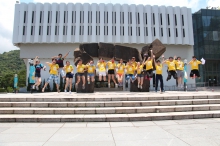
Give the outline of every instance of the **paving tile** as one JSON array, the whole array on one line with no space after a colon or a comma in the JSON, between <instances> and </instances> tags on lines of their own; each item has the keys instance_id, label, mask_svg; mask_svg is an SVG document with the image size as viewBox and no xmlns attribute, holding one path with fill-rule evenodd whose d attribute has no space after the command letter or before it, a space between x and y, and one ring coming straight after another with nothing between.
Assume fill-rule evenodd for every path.
<instances>
[{"instance_id":1,"label":"paving tile","mask_svg":"<svg viewBox=\"0 0 220 146\"><path fill-rule=\"evenodd\" d=\"M139 121L136 121L132 122L135 127L144 127L148 126L157 125L152 121L145 121L137 122Z\"/></svg>"},{"instance_id":2,"label":"paving tile","mask_svg":"<svg viewBox=\"0 0 220 146\"><path fill-rule=\"evenodd\" d=\"M52 141L48 141L50 142L46 142L45 145L46 146L62 146L60 145L69 146L115 146L115 145L114 141L67 141L69 142L62 141L58 141L54 142Z\"/></svg>"},{"instance_id":3,"label":"paving tile","mask_svg":"<svg viewBox=\"0 0 220 146\"><path fill-rule=\"evenodd\" d=\"M108 122L88 122L87 125L87 127L106 127L106 128L110 127L110 123Z\"/></svg>"},{"instance_id":4,"label":"paving tile","mask_svg":"<svg viewBox=\"0 0 220 146\"><path fill-rule=\"evenodd\" d=\"M161 125L176 125L179 124L174 121L169 121L171 120L167 121L166 120L162 121L153 121L155 124L160 126Z\"/></svg>"},{"instance_id":5,"label":"paving tile","mask_svg":"<svg viewBox=\"0 0 220 146\"><path fill-rule=\"evenodd\" d=\"M46 141L41 142L37 141L38 142L7 142L1 143L0 141L0 145L3 146L42 146L45 142Z\"/></svg>"},{"instance_id":6,"label":"paving tile","mask_svg":"<svg viewBox=\"0 0 220 146\"><path fill-rule=\"evenodd\" d=\"M79 127L77 128L87 127L87 122L75 122L73 123L66 123L62 126L65 128L70 127Z\"/></svg>"},{"instance_id":7,"label":"paving tile","mask_svg":"<svg viewBox=\"0 0 220 146\"><path fill-rule=\"evenodd\" d=\"M133 126L132 122L110 122L110 126L113 127L133 127L134 125Z\"/></svg>"}]
</instances>

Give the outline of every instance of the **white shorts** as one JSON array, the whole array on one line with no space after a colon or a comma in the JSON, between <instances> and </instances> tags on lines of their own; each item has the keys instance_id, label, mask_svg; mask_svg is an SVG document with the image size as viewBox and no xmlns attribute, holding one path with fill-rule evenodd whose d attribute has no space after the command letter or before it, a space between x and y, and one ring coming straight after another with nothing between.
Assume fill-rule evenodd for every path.
<instances>
[{"instance_id":1,"label":"white shorts","mask_svg":"<svg viewBox=\"0 0 220 146\"><path fill-rule=\"evenodd\" d=\"M99 76L106 76L106 72L104 71L100 72L99 71Z\"/></svg>"}]
</instances>

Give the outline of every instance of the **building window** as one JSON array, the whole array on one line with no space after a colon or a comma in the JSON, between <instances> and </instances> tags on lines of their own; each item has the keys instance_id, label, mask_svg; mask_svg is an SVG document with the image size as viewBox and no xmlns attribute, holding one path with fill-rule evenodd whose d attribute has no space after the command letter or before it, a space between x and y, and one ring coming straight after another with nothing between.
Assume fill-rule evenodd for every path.
<instances>
[{"instance_id":1,"label":"building window","mask_svg":"<svg viewBox=\"0 0 220 146\"><path fill-rule=\"evenodd\" d=\"M57 35L57 26L55 26L55 35Z\"/></svg>"},{"instance_id":2,"label":"building window","mask_svg":"<svg viewBox=\"0 0 220 146\"><path fill-rule=\"evenodd\" d=\"M40 23L42 23L42 11L40 11Z\"/></svg>"},{"instance_id":3,"label":"building window","mask_svg":"<svg viewBox=\"0 0 220 146\"><path fill-rule=\"evenodd\" d=\"M168 25L170 25L170 21L169 14L167 14L168 20Z\"/></svg>"},{"instance_id":4,"label":"building window","mask_svg":"<svg viewBox=\"0 0 220 146\"><path fill-rule=\"evenodd\" d=\"M26 23L26 11L24 11L24 23Z\"/></svg>"},{"instance_id":5,"label":"building window","mask_svg":"<svg viewBox=\"0 0 220 146\"><path fill-rule=\"evenodd\" d=\"M182 26L184 26L184 16L182 14Z\"/></svg>"},{"instance_id":6,"label":"building window","mask_svg":"<svg viewBox=\"0 0 220 146\"><path fill-rule=\"evenodd\" d=\"M114 12L115 16L115 25L116 23L116 12Z\"/></svg>"},{"instance_id":7,"label":"building window","mask_svg":"<svg viewBox=\"0 0 220 146\"><path fill-rule=\"evenodd\" d=\"M32 23L34 23L34 11L32 11Z\"/></svg>"},{"instance_id":8,"label":"building window","mask_svg":"<svg viewBox=\"0 0 220 146\"><path fill-rule=\"evenodd\" d=\"M130 27L131 32L130 33L132 37L132 27Z\"/></svg>"},{"instance_id":9,"label":"building window","mask_svg":"<svg viewBox=\"0 0 220 146\"><path fill-rule=\"evenodd\" d=\"M155 26L153 29L154 35L155 37L156 35L155 30Z\"/></svg>"},{"instance_id":10,"label":"building window","mask_svg":"<svg viewBox=\"0 0 220 146\"><path fill-rule=\"evenodd\" d=\"M132 13L130 11L130 24L132 24Z\"/></svg>"},{"instance_id":11,"label":"building window","mask_svg":"<svg viewBox=\"0 0 220 146\"><path fill-rule=\"evenodd\" d=\"M170 37L171 36L170 32L170 28L168 28L168 36Z\"/></svg>"},{"instance_id":12,"label":"building window","mask_svg":"<svg viewBox=\"0 0 220 146\"><path fill-rule=\"evenodd\" d=\"M163 25L162 22L162 14L160 14L160 17L161 25Z\"/></svg>"},{"instance_id":13,"label":"building window","mask_svg":"<svg viewBox=\"0 0 220 146\"><path fill-rule=\"evenodd\" d=\"M49 35L49 26L47 26L47 35Z\"/></svg>"},{"instance_id":14,"label":"building window","mask_svg":"<svg viewBox=\"0 0 220 146\"><path fill-rule=\"evenodd\" d=\"M71 35L73 35L73 26L71 26Z\"/></svg>"},{"instance_id":15,"label":"building window","mask_svg":"<svg viewBox=\"0 0 220 146\"><path fill-rule=\"evenodd\" d=\"M108 11L107 13L107 24L108 22Z\"/></svg>"},{"instance_id":16,"label":"building window","mask_svg":"<svg viewBox=\"0 0 220 146\"><path fill-rule=\"evenodd\" d=\"M177 20L176 13L174 17L175 17L175 24L177 27Z\"/></svg>"},{"instance_id":17,"label":"building window","mask_svg":"<svg viewBox=\"0 0 220 146\"><path fill-rule=\"evenodd\" d=\"M155 16L153 12L153 25L155 25Z\"/></svg>"},{"instance_id":18,"label":"building window","mask_svg":"<svg viewBox=\"0 0 220 146\"><path fill-rule=\"evenodd\" d=\"M116 34L116 25L115 27L115 36Z\"/></svg>"},{"instance_id":19,"label":"building window","mask_svg":"<svg viewBox=\"0 0 220 146\"><path fill-rule=\"evenodd\" d=\"M107 27L107 36L108 34L108 25Z\"/></svg>"},{"instance_id":20,"label":"building window","mask_svg":"<svg viewBox=\"0 0 220 146\"><path fill-rule=\"evenodd\" d=\"M140 37L140 27L138 27L138 34Z\"/></svg>"},{"instance_id":21,"label":"building window","mask_svg":"<svg viewBox=\"0 0 220 146\"><path fill-rule=\"evenodd\" d=\"M65 26L63 26L63 35L65 35Z\"/></svg>"},{"instance_id":22,"label":"building window","mask_svg":"<svg viewBox=\"0 0 220 146\"><path fill-rule=\"evenodd\" d=\"M106 35L105 30L105 25L104 28L104 35Z\"/></svg>"},{"instance_id":23,"label":"building window","mask_svg":"<svg viewBox=\"0 0 220 146\"><path fill-rule=\"evenodd\" d=\"M25 26L23 26L23 35L25 35Z\"/></svg>"},{"instance_id":24,"label":"building window","mask_svg":"<svg viewBox=\"0 0 220 146\"><path fill-rule=\"evenodd\" d=\"M185 37L185 29L183 29L183 37Z\"/></svg>"},{"instance_id":25,"label":"building window","mask_svg":"<svg viewBox=\"0 0 220 146\"><path fill-rule=\"evenodd\" d=\"M58 23L58 11L56 11L56 23Z\"/></svg>"},{"instance_id":26,"label":"building window","mask_svg":"<svg viewBox=\"0 0 220 146\"><path fill-rule=\"evenodd\" d=\"M124 24L124 12L122 12L122 20L123 22L122 23Z\"/></svg>"},{"instance_id":27,"label":"building window","mask_svg":"<svg viewBox=\"0 0 220 146\"><path fill-rule=\"evenodd\" d=\"M145 17L146 23L147 25L147 13L145 13Z\"/></svg>"},{"instance_id":28,"label":"building window","mask_svg":"<svg viewBox=\"0 0 220 146\"><path fill-rule=\"evenodd\" d=\"M64 11L64 23L66 23L66 11Z\"/></svg>"},{"instance_id":29,"label":"building window","mask_svg":"<svg viewBox=\"0 0 220 146\"><path fill-rule=\"evenodd\" d=\"M163 28L161 28L161 35L163 38Z\"/></svg>"},{"instance_id":30,"label":"building window","mask_svg":"<svg viewBox=\"0 0 220 146\"><path fill-rule=\"evenodd\" d=\"M176 37L178 37L178 31L176 27Z\"/></svg>"},{"instance_id":31,"label":"building window","mask_svg":"<svg viewBox=\"0 0 220 146\"><path fill-rule=\"evenodd\" d=\"M80 25L79 34L80 36L81 34L81 27Z\"/></svg>"},{"instance_id":32,"label":"building window","mask_svg":"<svg viewBox=\"0 0 220 146\"><path fill-rule=\"evenodd\" d=\"M145 27L146 31L145 29L146 35L147 37L148 35L148 29L149 28Z\"/></svg>"},{"instance_id":33,"label":"building window","mask_svg":"<svg viewBox=\"0 0 220 146\"><path fill-rule=\"evenodd\" d=\"M106 17L106 12L104 12L104 23L106 23L106 18L105 15Z\"/></svg>"},{"instance_id":34,"label":"building window","mask_svg":"<svg viewBox=\"0 0 220 146\"><path fill-rule=\"evenodd\" d=\"M50 11L48 11L48 23L50 23Z\"/></svg>"},{"instance_id":35,"label":"building window","mask_svg":"<svg viewBox=\"0 0 220 146\"><path fill-rule=\"evenodd\" d=\"M33 35L33 26L31 26L31 35Z\"/></svg>"},{"instance_id":36,"label":"building window","mask_svg":"<svg viewBox=\"0 0 220 146\"><path fill-rule=\"evenodd\" d=\"M138 18L137 16L138 20L138 24L140 24L140 17L138 12L137 14Z\"/></svg>"},{"instance_id":37,"label":"building window","mask_svg":"<svg viewBox=\"0 0 220 146\"><path fill-rule=\"evenodd\" d=\"M123 27L123 37L124 35L124 25Z\"/></svg>"},{"instance_id":38,"label":"building window","mask_svg":"<svg viewBox=\"0 0 220 146\"><path fill-rule=\"evenodd\" d=\"M41 26L39 26L39 35L41 35Z\"/></svg>"}]
</instances>

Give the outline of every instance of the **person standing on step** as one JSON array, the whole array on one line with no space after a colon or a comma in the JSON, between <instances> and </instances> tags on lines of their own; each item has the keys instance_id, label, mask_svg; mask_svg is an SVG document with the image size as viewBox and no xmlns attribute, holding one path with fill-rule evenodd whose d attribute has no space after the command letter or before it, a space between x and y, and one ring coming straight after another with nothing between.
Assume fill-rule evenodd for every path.
<instances>
[{"instance_id":1,"label":"person standing on step","mask_svg":"<svg viewBox=\"0 0 220 146\"><path fill-rule=\"evenodd\" d=\"M90 81L93 82L95 81L95 74L96 68L94 64L94 61L92 60L86 65L88 66L86 66L88 71L87 78L88 84L90 84Z\"/></svg>"},{"instance_id":2,"label":"person standing on step","mask_svg":"<svg viewBox=\"0 0 220 146\"><path fill-rule=\"evenodd\" d=\"M63 68L66 73L66 82L64 91L67 92L67 90L66 90L69 85L69 92L71 95L72 85L73 73L73 69L74 69L72 65L71 66L69 61L66 61L66 65L63 67L65 68Z\"/></svg>"},{"instance_id":3,"label":"person standing on step","mask_svg":"<svg viewBox=\"0 0 220 146\"><path fill-rule=\"evenodd\" d=\"M120 59L119 63L117 65L117 70L118 68L117 74L118 82L119 86L123 86L123 79L125 66L123 62L123 59Z\"/></svg>"},{"instance_id":4,"label":"person standing on step","mask_svg":"<svg viewBox=\"0 0 220 146\"><path fill-rule=\"evenodd\" d=\"M127 83L129 79L131 79L129 80L133 83L135 80L135 76L134 75L135 71L135 67L132 65L132 61L130 59L126 66L127 67L125 67L127 71L126 75L127 73L126 78L126 83Z\"/></svg>"},{"instance_id":5,"label":"person standing on step","mask_svg":"<svg viewBox=\"0 0 220 146\"><path fill-rule=\"evenodd\" d=\"M143 64L146 65L146 72L147 76L146 74L145 78L146 79L150 80L153 76L153 54L152 50L150 50L151 56L147 56L147 59L145 63ZM145 62L146 57L144 60Z\"/></svg>"},{"instance_id":6,"label":"person standing on step","mask_svg":"<svg viewBox=\"0 0 220 146\"><path fill-rule=\"evenodd\" d=\"M144 78L143 69L143 63L142 62L138 62L137 65L136 69L137 73L138 84L138 88L142 89L143 82Z\"/></svg>"},{"instance_id":7,"label":"person standing on step","mask_svg":"<svg viewBox=\"0 0 220 146\"><path fill-rule=\"evenodd\" d=\"M81 78L83 83L82 85L82 89L85 89L85 77L84 72L86 68L86 65L82 64L82 60L81 59L78 61L77 68L77 77L76 88L78 88L78 83L79 85Z\"/></svg>"},{"instance_id":8,"label":"person standing on step","mask_svg":"<svg viewBox=\"0 0 220 146\"><path fill-rule=\"evenodd\" d=\"M155 92L157 92L158 88L158 83L160 80L160 86L161 92L164 92L164 88L163 79L162 72L164 61L164 55L162 55L163 60L163 64L162 65L160 60L155 61L155 56L153 56L156 70L156 79Z\"/></svg>"},{"instance_id":9,"label":"person standing on step","mask_svg":"<svg viewBox=\"0 0 220 146\"><path fill-rule=\"evenodd\" d=\"M199 59L198 61L194 55L192 58L192 59L188 64L192 65L191 66L190 78L194 79L198 77L199 78L200 78L199 67L198 65L202 63L201 61L200 63Z\"/></svg>"},{"instance_id":10,"label":"person standing on step","mask_svg":"<svg viewBox=\"0 0 220 146\"><path fill-rule=\"evenodd\" d=\"M173 60L173 57L168 57L170 58L166 60L162 63L166 63L168 66L168 76L166 81L170 80L171 78L172 75L175 80L177 79L176 66L175 67L176 63L176 60ZM175 55L174 58L176 58Z\"/></svg>"},{"instance_id":11,"label":"person standing on step","mask_svg":"<svg viewBox=\"0 0 220 146\"><path fill-rule=\"evenodd\" d=\"M102 81L102 76L103 78L103 80L106 81L106 62L102 59L104 58L100 58L98 62L97 61L97 66L99 70L99 81Z\"/></svg>"},{"instance_id":12,"label":"person standing on step","mask_svg":"<svg viewBox=\"0 0 220 146\"><path fill-rule=\"evenodd\" d=\"M183 84L184 70L183 72L184 68L184 64L182 60L181 62L181 57L177 57L176 63L177 77L178 83L178 87L183 88ZM175 57L174 59L176 59Z\"/></svg>"},{"instance_id":13,"label":"person standing on step","mask_svg":"<svg viewBox=\"0 0 220 146\"><path fill-rule=\"evenodd\" d=\"M116 64L114 58L114 57L109 61L107 62L108 68L108 86L110 89L110 84L111 78L115 84L115 87L118 87L118 85L115 79L115 74Z\"/></svg>"},{"instance_id":14,"label":"person standing on step","mask_svg":"<svg viewBox=\"0 0 220 146\"><path fill-rule=\"evenodd\" d=\"M64 69L63 71L64 63L63 62L64 60L68 55L70 51L64 56L63 58L61 53L59 54L58 55L58 56L51 57L56 59L56 62L59 66L59 70L58 71L60 75L64 78L65 78Z\"/></svg>"},{"instance_id":15,"label":"person standing on step","mask_svg":"<svg viewBox=\"0 0 220 146\"><path fill-rule=\"evenodd\" d=\"M50 75L48 79L47 80L47 81L42 89L42 91L43 93L45 89L52 79L53 80L54 80L55 83L57 88L58 93L60 93L58 82L58 74L59 66L60 65L56 64L56 60L54 57L52 60L52 63L48 62L45 63L48 64L50 68L49 73L50 71Z\"/></svg>"},{"instance_id":16,"label":"person standing on step","mask_svg":"<svg viewBox=\"0 0 220 146\"><path fill-rule=\"evenodd\" d=\"M36 56L33 62L35 69L35 83L32 87L34 90L36 86L36 90L39 90L39 86L41 83L41 69L45 70L46 68L46 66L42 65L44 64L41 64L38 56Z\"/></svg>"}]
</instances>

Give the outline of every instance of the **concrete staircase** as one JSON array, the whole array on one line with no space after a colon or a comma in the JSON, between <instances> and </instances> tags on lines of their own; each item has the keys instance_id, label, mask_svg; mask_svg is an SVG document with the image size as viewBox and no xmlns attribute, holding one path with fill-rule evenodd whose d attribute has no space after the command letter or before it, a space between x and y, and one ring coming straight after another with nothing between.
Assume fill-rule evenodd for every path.
<instances>
[{"instance_id":1,"label":"concrete staircase","mask_svg":"<svg viewBox=\"0 0 220 146\"><path fill-rule=\"evenodd\" d=\"M158 120L184 119L201 118L211 118L220 117L220 95L212 92L167 92L163 94L153 93L108 92L101 92L103 93L85 94L78 94L74 93L71 95L63 93L58 94L58 93L26 94L20 94L0 95L0 122L76 122L117 121L135 121Z\"/></svg>"}]
</instances>

